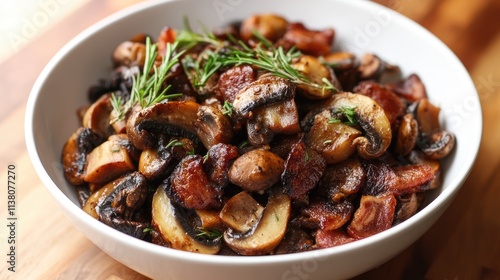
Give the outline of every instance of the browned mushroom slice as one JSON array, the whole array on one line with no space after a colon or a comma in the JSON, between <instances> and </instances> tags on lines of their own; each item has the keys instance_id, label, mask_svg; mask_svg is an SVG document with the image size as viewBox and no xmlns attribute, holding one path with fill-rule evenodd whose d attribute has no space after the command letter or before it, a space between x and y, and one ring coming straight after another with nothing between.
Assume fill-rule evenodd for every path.
<instances>
[{"instance_id":1,"label":"browned mushroom slice","mask_svg":"<svg viewBox=\"0 0 500 280\"><path fill-rule=\"evenodd\" d=\"M366 173L360 161L355 156L349 159L327 167L317 187L314 192L318 197L328 197L331 201L336 202L343 200L352 195L358 193L365 184L366 180Z\"/></svg>"},{"instance_id":2,"label":"browned mushroom slice","mask_svg":"<svg viewBox=\"0 0 500 280\"><path fill-rule=\"evenodd\" d=\"M328 164L334 164L342 161L350 157L357 149L355 142L358 139L362 136L362 132L354 127L347 125L341 122L331 122L332 118L329 109L320 114L317 114L314 118L314 122L312 126L305 136L305 143L312 149L318 152L325 159Z\"/></svg>"},{"instance_id":3,"label":"browned mushroom slice","mask_svg":"<svg viewBox=\"0 0 500 280\"><path fill-rule=\"evenodd\" d=\"M116 179L105 186L90 196L84 207L85 211L95 218L97 217L100 221L120 231L132 236L143 239L146 234L144 231L148 225L144 220L135 220L137 215L145 201L148 194L148 183L145 177L136 171Z\"/></svg>"},{"instance_id":4,"label":"browned mushroom slice","mask_svg":"<svg viewBox=\"0 0 500 280\"><path fill-rule=\"evenodd\" d=\"M229 247L236 252L242 255L263 255L271 253L274 248L278 245L285 235L291 211L291 199L280 190L278 189L271 193L261 218L255 230L249 235L239 235L229 230L224 231L224 240Z\"/></svg>"},{"instance_id":5,"label":"browned mushroom slice","mask_svg":"<svg viewBox=\"0 0 500 280\"><path fill-rule=\"evenodd\" d=\"M409 154L415 147L419 135L418 124L412 114L406 114L402 119L397 132L395 145L394 150L399 155L405 156Z\"/></svg>"},{"instance_id":6,"label":"browned mushroom slice","mask_svg":"<svg viewBox=\"0 0 500 280\"><path fill-rule=\"evenodd\" d=\"M302 56L292 63L291 66L297 70L305 77L314 84L319 85L324 85L323 79L327 79L330 83L335 84L337 83L334 73L328 67L321 63L317 57L304 55L306 56ZM297 86L299 90L298 92L308 99L312 99L316 100L321 99L326 99L332 96L333 90L329 89L325 89L320 87L301 84Z\"/></svg>"},{"instance_id":7,"label":"browned mushroom slice","mask_svg":"<svg viewBox=\"0 0 500 280\"><path fill-rule=\"evenodd\" d=\"M342 229L333 230L329 231L321 229L317 229L315 236L316 246L319 248L328 248L337 246L349 243L355 241L356 239L350 236Z\"/></svg>"},{"instance_id":8,"label":"browned mushroom slice","mask_svg":"<svg viewBox=\"0 0 500 280\"><path fill-rule=\"evenodd\" d=\"M97 147L88 155L84 179L86 182L100 184L106 183L111 181L128 172L135 170L135 165L131 158L126 148L123 144L127 137L125 134L117 134L109 137L108 140Z\"/></svg>"},{"instance_id":9,"label":"browned mushroom slice","mask_svg":"<svg viewBox=\"0 0 500 280\"><path fill-rule=\"evenodd\" d=\"M144 63L146 55L146 49L145 44L136 42L126 41L118 45L115 49L113 53L112 57L115 67L122 66L130 67L133 66L138 66L142 67Z\"/></svg>"},{"instance_id":10,"label":"browned mushroom slice","mask_svg":"<svg viewBox=\"0 0 500 280\"><path fill-rule=\"evenodd\" d=\"M87 109L83 117L82 125L87 128L89 128L101 134L105 138L109 137L113 132L113 128L110 123L110 115L112 111L112 107L110 101L110 95L106 94L102 96Z\"/></svg>"},{"instance_id":11,"label":"browned mushroom slice","mask_svg":"<svg viewBox=\"0 0 500 280\"><path fill-rule=\"evenodd\" d=\"M220 218L224 224L233 230L240 233L246 233L255 228L261 219L264 207L257 202L248 192L243 191L231 197L226 203L220 212Z\"/></svg>"},{"instance_id":12,"label":"browned mushroom slice","mask_svg":"<svg viewBox=\"0 0 500 280\"><path fill-rule=\"evenodd\" d=\"M320 228L326 230L332 230L340 228L350 221L354 208L353 204L349 201L335 202L324 200L318 200L300 210L300 216L296 219L299 223L306 227L315 229Z\"/></svg>"},{"instance_id":13,"label":"browned mushroom slice","mask_svg":"<svg viewBox=\"0 0 500 280\"><path fill-rule=\"evenodd\" d=\"M353 108L355 114L354 118L364 131L364 135L355 139L353 144L356 145L359 156L365 159L371 159L379 157L386 151L390 144L392 139L392 134L391 125L382 107L369 97L360 94L344 93L340 93L333 96L328 103L331 110L342 110L342 108Z\"/></svg>"},{"instance_id":14,"label":"browned mushroom slice","mask_svg":"<svg viewBox=\"0 0 500 280\"><path fill-rule=\"evenodd\" d=\"M165 158L161 157L157 150L153 149L147 149L142 151L140 157L138 165L138 171L142 174L149 180L153 181L159 178L166 173L169 167L169 163L171 162L171 158Z\"/></svg>"},{"instance_id":15,"label":"browned mushroom slice","mask_svg":"<svg viewBox=\"0 0 500 280\"><path fill-rule=\"evenodd\" d=\"M172 202L167 195L163 187L159 187L153 196L152 205L152 224L155 230L158 234L161 242L157 241L156 242L172 248L187 251L205 254L217 254L221 249L220 237L213 240L198 238L192 229L190 229L185 217L177 210Z\"/></svg>"},{"instance_id":16,"label":"browned mushroom slice","mask_svg":"<svg viewBox=\"0 0 500 280\"><path fill-rule=\"evenodd\" d=\"M171 102L159 103L131 114L127 122L127 135L134 146L141 150L154 147L157 141L154 134L164 134L172 136L177 136L187 138L196 143L200 141L197 136L195 123L198 118L197 114L200 106L198 103L191 101L169 101Z\"/></svg>"},{"instance_id":17,"label":"browned mushroom slice","mask_svg":"<svg viewBox=\"0 0 500 280\"><path fill-rule=\"evenodd\" d=\"M210 181L220 188L225 187L229 182L229 175L228 175L230 166L234 160L239 156L238 148L234 146L229 144L225 144L221 143L213 146L208 150L206 160L205 158L204 166Z\"/></svg>"},{"instance_id":18,"label":"browned mushroom slice","mask_svg":"<svg viewBox=\"0 0 500 280\"><path fill-rule=\"evenodd\" d=\"M254 37L255 31L261 35L272 42L274 42L280 38L284 35L287 29L288 23L286 19L278 15L274 14L259 14L257 15L253 15L247 18L241 23L240 30L240 35L243 40L248 41Z\"/></svg>"},{"instance_id":19,"label":"browned mushroom slice","mask_svg":"<svg viewBox=\"0 0 500 280\"><path fill-rule=\"evenodd\" d=\"M360 73L360 79L365 80L376 80L381 82L385 84L387 82L384 80L392 80L399 77L400 73L399 68L396 66L388 64L375 54L370 53L366 53L361 57L361 61L358 69Z\"/></svg>"},{"instance_id":20,"label":"browned mushroom slice","mask_svg":"<svg viewBox=\"0 0 500 280\"><path fill-rule=\"evenodd\" d=\"M316 187L317 184L321 178L326 167L326 162L324 158L316 152L308 148L302 140L295 145L294 145L286 161L284 171L281 177L285 192L294 200L299 200L307 199L307 195L310 190Z\"/></svg>"},{"instance_id":21,"label":"browned mushroom slice","mask_svg":"<svg viewBox=\"0 0 500 280\"><path fill-rule=\"evenodd\" d=\"M455 137L453 133L441 129L439 123L439 118L440 108L433 105L428 99L425 98L420 100L415 114L419 126L420 134L417 143L418 146L427 157L431 159L440 159L445 157L453 150L455 143Z\"/></svg>"},{"instance_id":22,"label":"browned mushroom slice","mask_svg":"<svg viewBox=\"0 0 500 280\"><path fill-rule=\"evenodd\" d=\"M427 97L426 89L425 86L417 74L411 74L406 78L394 83L388 84L388 87L394 92L400 96L404 98L410 102L415 102Z\"/></svg>"},{"instance_id":23,"label":"browned mushroom slice","mask_svg":"<svg viewBox=\"0 0 500 280\"><path fill-rule=\"evenodd\" d=\"M229 171L229 178L230 182L248 191L262 191L276 184L280 179L280 177L284 170L284 160L275 154L268 150L260 149L256 149L246 153L237 158L232 165Z\"/></svg>"},{"instance_id":24,"label":"browned mushroom slice","mask_svg":"<svg viewBox=\"0 0 500 280\"><path fill-rule=\"evenodd\" d=\"M87 155L97 146L101 144L104 140L101 135L93 131L92 129L80 127L78 130L73 133L63 146L61 159L65 178L73 185L80 185L85 183L84 176L85 178L85 167L87 163Z\"/></svg>"},{"instance_id":25,"label":"browned mushroom slice","mask_svg":"<svg viewBox=\"0 0 500 280\"><path fill-rule=\"evenodd\" d=\"M234 111L241 117L248 118L253 110L264 105L268 105L293 98L295 93L295 87L286 79L270 75L264 75L252 82L246 87L239 91L234 100L233 105Z\"/></svg>"},{"instance_id":26,"label":"browned mushroom slice","mask_svg":"<svg viewBox=\"0 0 500 280\"><path fill-rule=\"evenodd\" d=\"M347 228L349 235L357 239L365 238L389 229L393 223L396 205L397 201L393 195L387 195L379 197L371 196L367 196L363 195L361 199L359 208L355 211L353 219Z\"/></svg>"},{"instance_id":27,"label":"browned mushroom slice","mask_svg":"<svg viewBox=\"0 0 500 280\"><path fill-rule=\"evenodd\" d=\"M221 189L214 187L209 180L207 175L203 169L203 157L199 155L190 155L181 160L165 183L165 187L167 192L172 199L183 207L189 209L211 209L220 207L222 194Z\"/></svg>"},{"instance_id":28,"label":"browned mushroom slice","mask_svg":"<svg viewBox=\"0 0 500 280\"><path fill-rule=\"evenodd\" d=\"M336 52L332 52L324 56L323 57L323 62L328 65L332 67L335 71L341 71L351 69L357 66L357 59L355 54L349 52L337 51Z\"/></svg>"},{"instance_id":29,"label":"browned mushroom slice","mask_svg":"<svg viewBox=\"0 0 500 280\"><path fill-rule=\"evenodd\" d=\"M230 119L225 115L221 111L217 106L209 106L201 105L198 110L197 116L198 117L195 123L196 131L199 138L206 148L209 149L213 146L220 143L228 143L232 140L233 134L232 125Z\"/></svg>"},{"instance_id":30,"label":"browned mushroom slice","mask_svg":"<svg viewBox=\"0 0 500 280\"><path fill-rule=\"evenodd\" d=\"M284 101L255 109L251 117L247 123L247 132L249 141L252 145L257 147L266 145L270 143L276 134L295 134L300 132L299 119L297 108L294 99Z\"/></svg>"}]
</instances>

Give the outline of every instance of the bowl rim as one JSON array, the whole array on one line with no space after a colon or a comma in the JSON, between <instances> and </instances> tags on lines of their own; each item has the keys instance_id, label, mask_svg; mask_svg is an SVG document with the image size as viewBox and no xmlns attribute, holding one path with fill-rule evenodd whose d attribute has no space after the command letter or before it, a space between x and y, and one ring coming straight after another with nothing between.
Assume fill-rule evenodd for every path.
<instances>
[{"instance_id":1,"label":"bowl rim","mask_svg":"<svg viewBox=\"0 0 500 280\"><path fill-rule=\"evenodd\" d=\"M96 32L106 28L106 26L130 15L160 5L166 5L172 2L181 2L185 0L154 0L137 3L113 13L93 24L80 33L63 46L50 60L39 75L34 84L28 98L25 114L25 122L24 126L26 147L34 168L42 183L59 206L68 210L63 212L72 219L78 219L107 238L115 239L121 244L137 249L146 250L154 254L166 256L177 259L213 264L222 262L237 265L274 264L284 262L303 260L305 256L310 256L314 254L317 259L349 251L355 251L361 248L375 244L389 237L408 230L412 224L421 222L432 212L448 203L458 191L470 173L477 157L482 135L482 128L483 124L481 110L479 106L478 127L478 133L471 135L473 141L469 151L468 162L463 162L459 174L465 174L460 178L454 178L433 201L410 218L411 222L404 222L375 235L350 243L334 247L304 252L279 255L270 255L255 257L212 255L206 255L168 248L137 239L116 230L110 230L110 227L92 218L66 196L46 171L38 153L34 130L33 131L36 105L42 88L46 80L57 65L66 55L80 43ZM441 41L433 34L417 23L398 12L374 2L368 1L328 0L334 2L343 2L355 6L370 6L390 12L395 20L430 40L429 43L446 50L451 59L458 62L460 75L467 79L473 90L474 98L478 98L477 91L468 72L455 54Z\"/></svg>"}]
</instances>

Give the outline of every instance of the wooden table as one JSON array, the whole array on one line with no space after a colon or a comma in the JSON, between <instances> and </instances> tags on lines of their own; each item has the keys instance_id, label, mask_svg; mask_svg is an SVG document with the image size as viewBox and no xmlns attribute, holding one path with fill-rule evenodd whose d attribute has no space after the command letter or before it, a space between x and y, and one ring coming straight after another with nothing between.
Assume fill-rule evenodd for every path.
<instances>
[{"instance_id":1,"label":"wooden table","mask_svg":"<svg viewBox=\"0 0 500 280\"><path fill-rule=\"evenodd\" d=\"M387 263L356 278L363 279L500 279L500 171L500 124L500 39L500 0L471 1L467 0L378 0L382 3L417 21L445 42L461 59L469 71L479 92L484 116L484 137L475 167L453 203L438 222L421 238L409 248ZM17 172L18 258L15 274L6 270L7 227L2 224L0 244L1 279L145 279L145 277L122 265L103 253L75 228L56 206L42 185L31 164L24 143L23 124L26 101L30 90L36 78L46 63L66 42L85 28L111 13L140 0L117 1L105 0L91 0L67 18L53 25L50 30L31 40L25 48L0 64L1 99L0 104L0 130L2 134L0 149L0 178L5 183L8 163L15 163ZM3 183L0 219L3 224L7 220L5 202L6 187Z\"/></svg>"}]
</instances>

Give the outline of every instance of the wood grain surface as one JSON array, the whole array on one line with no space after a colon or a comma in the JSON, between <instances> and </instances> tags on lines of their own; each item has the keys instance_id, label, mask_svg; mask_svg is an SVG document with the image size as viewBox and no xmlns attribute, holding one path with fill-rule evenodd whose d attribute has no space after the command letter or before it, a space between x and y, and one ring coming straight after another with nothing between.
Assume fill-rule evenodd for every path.
<instances>
[{"instance_id":1,"label":"wood grain surface","mask_svg":"<svg viewBox=\"0 0 500 280\"><path fill-rule=\"evenodd\" d=\"M409 17L422 25L438 37L455 52L467 68L478 90L484 119L483 138L477 161L468 179L447 211L425 235L403 252L383 265L355 278L360 279L436 279L440 280L485 279L500 279L500 147L500 0L376 0L381 3ZM12 163L17 166L18 258L15 274L6 269L7 229L3 224L6 220L5 189L1 191L0 228L0 279L148 279L124 266L102 252L75 228L54 203L36 175L26 151L23 127L26 102L33 83L50 58L69 40L87 27L106 16L140 0L117 1L105 0L90 0L72 14L32 40L22 49L0 64L0 86L2 99L0 103L0 130L2 134L0 149L0 176L2 184L7 180L7 164Z\"/></svg>"}]
</instances>

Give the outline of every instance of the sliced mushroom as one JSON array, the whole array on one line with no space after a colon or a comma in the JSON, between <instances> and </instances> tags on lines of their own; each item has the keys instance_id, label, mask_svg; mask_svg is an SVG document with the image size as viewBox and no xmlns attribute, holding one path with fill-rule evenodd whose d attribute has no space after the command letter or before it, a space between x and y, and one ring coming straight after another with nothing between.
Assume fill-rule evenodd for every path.
<instances>
[{"instance_id":1,"label":"sliced mushroom","mask_svg":"<svg viewBox=\"0 0 500 280\"><path fill-rule=\"evenodd\" d=\"M199 138L206 148L208 150L213 146L220 143L228 143L232 140L233 134L232 125L230 120L227 116L222 113L218 106L209 106L201 105L198 110L198 117L195 123L196 131Z\"/></svg>"},{"instance_id":2,"label":"sliced mushroom","mask_svg":"<svg viewBox=\"0 0 500 280\"><path fill-rule=\"evenodd\" d=\"M305 77L314 84L321 85L326 84L322 81L325 79L329 81L330 83L335 84L334 80L335 77L333 73L328 67L321 63L317 57L304 55L290 65L297 70ZM334 92L330 89L326 89L309 85L298 84L299 92L307 98L316 100L321 99L325 99L331 97Z\"/></svg>"},{"instance_id":3,"label":"sliced mushroom","mask_svg":"<svg viewBox=\"0 0 500 280\"><path fill-rule=\"evenodd\" d=\"M406 114L402 119L397 132L396 139L395 148L394 146L395 152L399 155L406 156L414 149L417 142L418 136L419 135L418 124L414 118L412 114Z\"/></svg>"},{"instance_id":4,"label":"sliced mushroom","mask_svg":"<svg viewBox=\"0 0 500 280\"><path fill-rule=\"evenodd\" d=\"M371 159L379 157L386 151L390 144L392 139L392 134L391 125L382 107L369 97L363 95L350 93L345 92L334 95L327 103L327 107L334 111L342 110L342 108L353 108L355 115L354 117L364 132L362 136L355 139L353 143L357 148L358 154L365 159Z\"/></svg>"},{"instance_id":5,"label":"sliced mushroom","mask_svg":"<svg viewBox=\"0 0 500 280\"><path fill-rule=\"evenodd\" d=\"M191 101L171 101L169 102L159 103L144 109L137 111L130 116L127 122L127 135L134 146L141 150L154 147L157 141L154 134L166 134L172 136L186 137L196 143L201 142L197 136L196 128L195 124L198 118L197 114L200 106L198 103Z\"/></svg>"},{"instance_id":6,"label":"sliced mushroom","mask_svg":"<svg viewBox=\"0 0 500 280\"><path fill-rule=\"evenodd\" d=\"M256 149L246 153L237 158L232 165L229 171L229 178L230 182L248 191L262 191L276 184L280 179L280 177L284 170L284 160L275 154L268 150L262 149Z\"/></svg>"},{"instance_id":7,"label":"sliced mushroom","mask_svg":"<svg viewBox=\"0 0 500 280\"><path fill-rule=\"evenodd\" d=\"M324 56L323 57L323 62L330 66L336 71L344 71L350 69L351 69L357 66L357 59L355 54L348 52L339 51L335 52L332 52Z\"/></svg>"},{"instance_id":8,"label":"sliced mushroom","mask_svg":"<svg viewBox=\"0 0 500 280\"><path fill-rule=\"evenodd\" d=\"M394 223L394 225L398 224L408 219L412 216L418 211L419 205L419 201L416 193L412 193L407 195L399 197L398 198L398 202L396 208Z\"/></svg>"},{"instance_id":9,"label":"sliced mushroom","mask_svg":"<svg viewBox=\"0 0 500 280\"><path fill-rule=\"evenodd\" d=\"M295 134L300 132L300 129L298 111L294 99L290 99L285 101L262 107L255 109L251 117L247 123L247 129L248 139L252 145L257 147L269 144L273 139L276 134Z\"/></svg>"},{"instance_id":10,"label":"sliced mushroom","mask_svg":"<svg viewBox=\"0 0 500 280\"><path fill-rule=\"evenodd\" d=\"M229 247L236 252L242 255L263 255L271 253L276 246L278 245L285 235L291 211L291 200L288 196L284 194L278 189L271 193L259 223L253 232L249 235L238 235L229 230L224 231L224 240Z\"/></svg>"},{"instance_id":11,"label":"sliced mushroom","mask_svg":"<svg viewBox=\"0 0 500 280\"><path fill-rule=\"evenodd\" d=\"M148 183L145 177L138 172L134 172L116 179L99 190L90 196L84 207L84 211L108 225L120 231L132 236L143 239L146 234L144 231L148 225L145 220L135 220L137 214L146 200L148 193Z\"/></svg>"},{"instance_id":12,"label":"sliced mushroom","mask_svg":"<svg viewBox=\"0 0 500 280\"><path fill-rule=\"evenodd\" d=\"M106 94L102 96L87 109L83 117L82 125L87 128L89 128L101 134L104 138L108 138L113 132L113 128L110 123L110 116L112 111L112 107L110 101L110 95Z\"/></svg>"},{"instance_id":13,"label":"sliced mushroom","mask_svg":"<svg viewBox=\"0 0 500 280\"><path fill-rule=\"evenodd\" d=\"M305 143L312 149L321 154L328 164L334 164L345 160L351 156L356 151L357 147L355 143L356 139L359 139L362 135L361 131L353 127L340 122L329 122L332 118L329 110L325 110L322 114L317 114L314 118L314 122L312 126L305 136Z\"/></svg>"},{"instance_id":14,"label":"sliced mushroom","mask_svg":"<svg viewBox=\"0 0 500 280\"><path fill-rule=\"evenodd\" d=\"M88 128L81 127L75 132L74 132L66 142L62 150L62 161L65 178L73 185L80 185L85 183L84 176L85 178L85 167L87 163L87 155L96 147L101 144L104 140L101 135Z\"/></svg>"},{"instance_id":15,"label":"sliced mushroom","mask_svg":"<svg viewBox=\"0 0 500 280\"><path fill-rule=\"evenodd\" d=\"M176 208L171 201L162 187L159 187L153 196L152 205L152 224L165 244L172 248L181 250L206 254L217 254L221 247L220 239L210 240L197 238L192 229L189 229L188 223L183 215Z\"/></svg>"},{"instance_id":16,"label":"sliced mushroom","mask_svg":"<svg viewBox=\"0 0 500 280\"><path fill-rule=\"evenodd\" d=\"M360 80L375 80L384 84L397 79L400 77L400 72L398 67L387 63L379 57L371 53L367 53L362 56L360 65L359 65L358 69L360 73Z\"/></svg>"},{"instance_id":17,"label":"sliced mushroom","mask_svg":"<svg viewBox=\"0 0 500 280\"><path fill-rule=\"evenodd\" d=\"M147 149L142 151L140 157L138 165L138 171L145 176L148 180L152 181L156 180L164 175L167 171L169 169L169 165L171 161L171 157L167 158L163 158L156 149Z\"/></svg>"},{"instance_id":18,"label":"sliced mushroom","mask_svg":"<svg viewBox=\"0 0 500 280\"><path fill-rule=\"evenodd\" d=\"M144 63L146 55L146 49L145 44L136 42L126 41L118 45L115 49L113 53L112 57L115 67L122 66L130 67L133 66L142 66Z\"/></svg>"},{"instance_id":19,"label":"sliced mushroom","mask_svg":"<svg viewBox=\"0 0 500 280\"><path fill-rule=\"evenodd\" d=\"M127 140L127 136L123 134L109 136L108 140L97 147L90 152L87 158L87 162L85 170L85 175L84 179L86 182L100 184L107 183L128 172L135 170L135 165L130 156L126 148L122 143Z\"/></svg>"},{"instance_id":20,"label":"sliced mushroom","mask_svg":"<svg viewBox=\"0 0 500 280\"><path fill-rule=\"evenodd\" d=\"M226 203L220 212L220 218L224 224L233 230L240 233L246 233L255 228L261 219L264 207L257 202L248 192L243 191L231 197Z\"/></svg>"},{"instance_id":21,"label":"sliced mushroom","mask_svg":"<svg viewBox=\"0 0 500 280\"><path fill-rule=\"evenodd\" d=\"M431 159L440 159L445 157L453 150L455 143L455 137L453 133L445 130L441 130L439 123L439 118L440 108L435 106L427 99L424 98L419 101L416 113L416 117L419 127L420 133L417 145L426 156Z\"/></svg>"},{"instance_id":22,"label":"sliced mushroom","mask_svg":"<svg viewBox=\"0 0 500 280\"><path fill-rule=\"evenodd\" d=\"M233 105L234 111L240 116L244 118L248 118L253 110L264 105L268 105L293 98L295 91L295 87L286 79L270 75L263 75L258 79L251 83L246 87L239 91L234 100Z\"/></svg>"},{"instance_id":23,"label":"sliced mushroom","mask_svg":"<svg viewBox=\"0 0 500 280\"><path fill-rule=\"evenodd\" d=\"M284 35L287 29L288 23L286 19L278 15L274 14L259 14L257 15L253 15L245 19L242 23L240 27L240 35L243 40L248 41L254 37L255 31L261 35L270 41L274 42L280 38Z\"/></svg>"}]
</instances>

